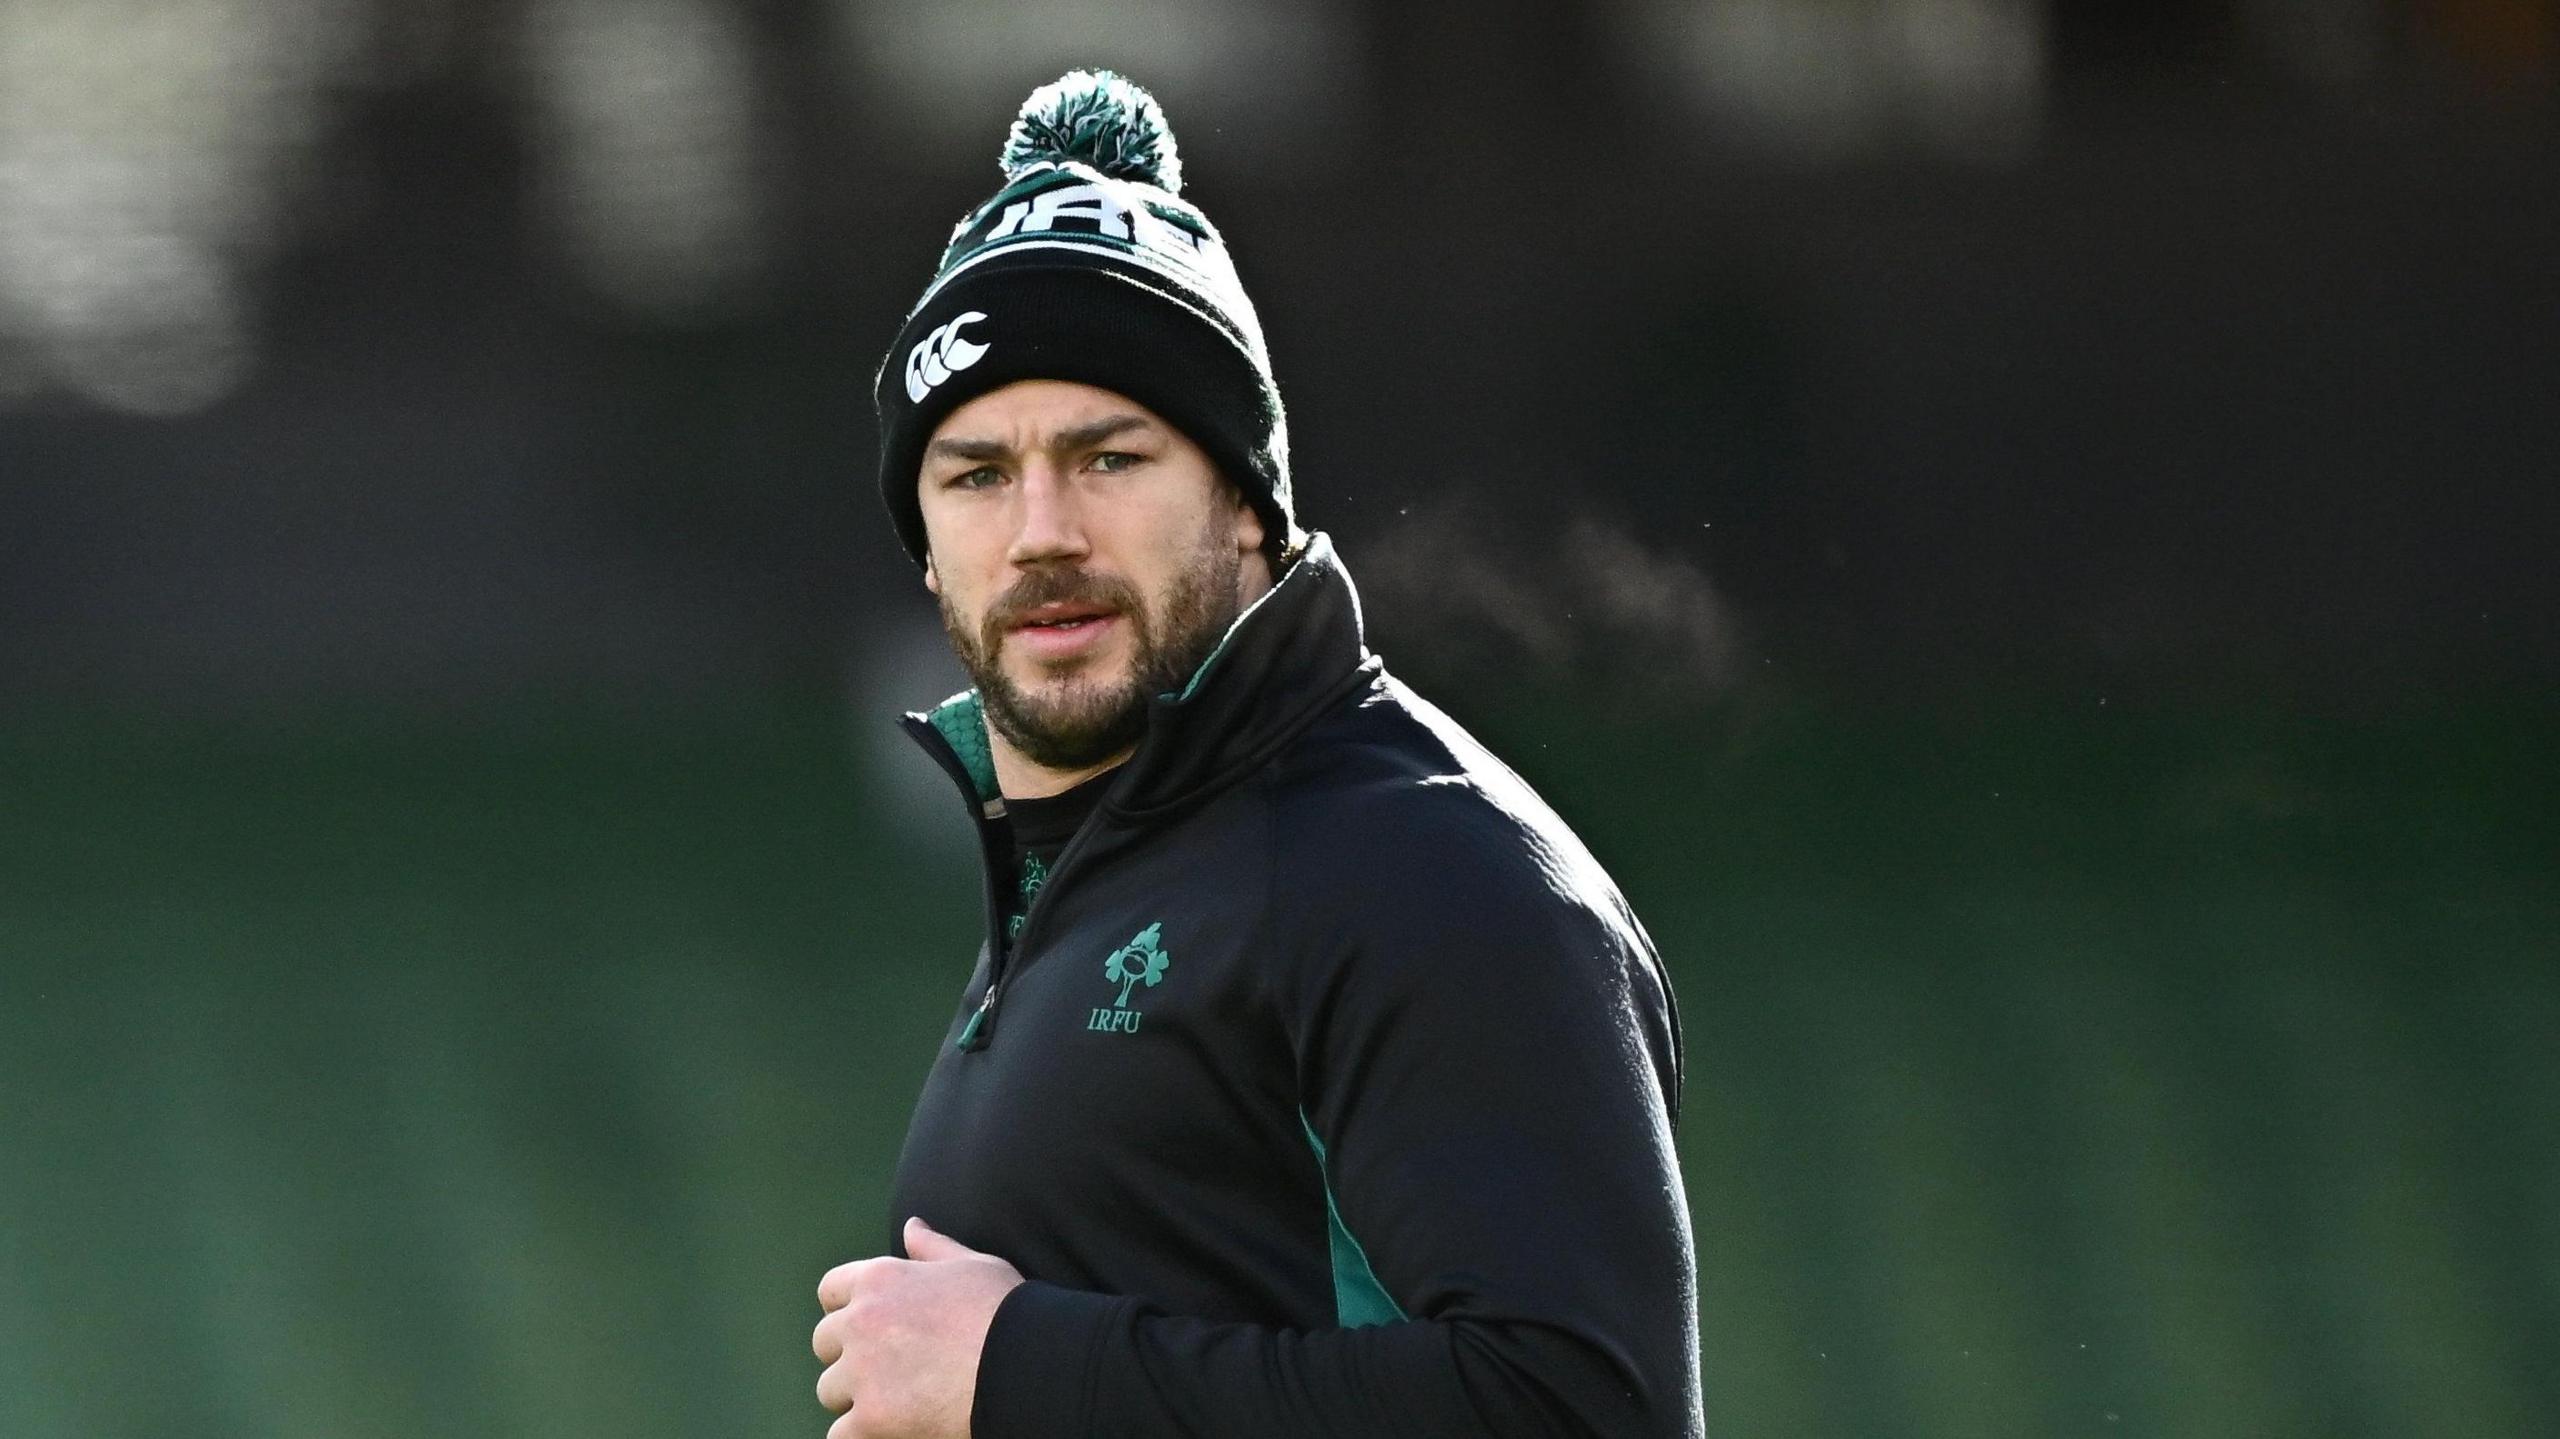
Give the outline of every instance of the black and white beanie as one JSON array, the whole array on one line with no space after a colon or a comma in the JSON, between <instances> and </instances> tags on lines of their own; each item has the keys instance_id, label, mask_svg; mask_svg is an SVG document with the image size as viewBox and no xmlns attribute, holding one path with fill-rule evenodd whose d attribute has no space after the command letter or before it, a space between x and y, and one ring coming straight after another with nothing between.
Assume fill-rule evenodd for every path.
<instances>
[{"instance_id":1,"label":"black and white beanie","mask_svg":"<svg viewBox=\"0 0 2560 1439\"><path fill-rule=\"evenodd\" d=\"M1077 70L1031 93L999 157L1006 183L956 226L931 283L906 319L875 380L882 494L907 552L922 564L927 544L916 490L923 449L942 419L976 396L1024 379L1072 380L1120 393L1160 414L1201 448L1258 510L1274 557L1295 543L1285 417L1258 319L1217 231L1197 208L1179 198L1182 168L1162 110L1150 93L1111 72Z\"/></svg>"}]
</instances>

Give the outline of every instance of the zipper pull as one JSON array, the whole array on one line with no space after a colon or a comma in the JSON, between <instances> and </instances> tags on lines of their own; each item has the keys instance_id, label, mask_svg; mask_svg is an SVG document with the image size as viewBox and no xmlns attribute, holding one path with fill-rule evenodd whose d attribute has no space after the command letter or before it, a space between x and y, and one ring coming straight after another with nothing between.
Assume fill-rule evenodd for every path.
<instances>
[{"instance_id":1,"label":"zipper pull","mask_svg":"<svg viewBox=\"0 0 2560 1439\"><path fill-rule=\"evenodd\" d=\"M992 981L978 1008L972 1015L955 1042L955 1049L966 1050L972 1048L989 1016L996 1001L999 985Z\"/></svg>"}]
</instances>

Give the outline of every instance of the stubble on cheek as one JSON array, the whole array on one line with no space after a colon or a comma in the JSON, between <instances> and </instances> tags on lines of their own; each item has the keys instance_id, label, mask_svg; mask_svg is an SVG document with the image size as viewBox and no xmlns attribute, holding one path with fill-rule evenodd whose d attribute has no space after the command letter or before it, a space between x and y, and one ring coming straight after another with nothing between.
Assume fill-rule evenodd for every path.
<instances>
[{"instance_id":1,"label":"stubble on cheek","mask_svg":"<svg viewBox=\"0 0 2560 1439\"><path fill-rule=\"evenodd\" d=\"M1145 689L1141 672L1152 646L1147 611L1137 595L1122 582L1072 574L1030 578L992 605L977 625L969 625L946 600L943 606L945 629L979 693L988 725L1028 759L1051 769L1081 769L1127 749L1143 724ZM1107 604L1126 628L1126 643L1118 657L1084 656L1060 665L1034 664L1019 683L1004 662L1013 619L1024 610L1056 599ZM1116 668L1117 680L1103 677Z\"/></svg>"},{"instance_id":2,"label":"stubble on cheek","mask_svg":"<svg viewBox=\"0 0 2560 1439\"><path fill-rule=\"evenodd\" d=\"M1063 770L1087 767L1128 749L1143 731L1148 700L1158 692L1180 687L1199 666L1240 610L1236 595L1241 559L1213 523L1155 606L1124 579L1065 570L1029 574L993 601L975 625L964 620L946 592L940 598L945 631L977 688L989 725L1036 765ZM1118 671L1116 679L1102 679L1095 658L1081 657L1071 666L1034 666L1034 678L1018 685L1002 664L1013 620L1032 607L1056 601L1092 602L1115 611L1127 629L1118 656L1100 661Z\"/></svg>"}]
</instances>

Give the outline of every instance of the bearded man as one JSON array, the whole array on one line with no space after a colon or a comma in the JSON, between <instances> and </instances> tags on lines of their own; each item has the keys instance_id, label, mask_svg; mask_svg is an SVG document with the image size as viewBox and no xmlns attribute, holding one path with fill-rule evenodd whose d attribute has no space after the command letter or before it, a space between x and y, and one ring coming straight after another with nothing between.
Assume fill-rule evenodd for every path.
<instances>
[{"instance_id":1,"label":"bearded man","mask_svg":"<svg viewBox=\"0 0 2560 1439\"><path fill-rule=\"evenodd\" d=\"M987 935L915 1110L893 1185L901 1227L886 1252L827 1272L814 1342L832 1437L1702 1435L1693 1248L1671 1134L1681 1086L1677 1018L1659 959L1613 882L1526 785L1366 650L1355 590L1328 540L1295 524L1283 413L1259 325L1216 230L1180 194L1179 162L1155 101L1116 76L1077 72L1032 94L1004 150L1005 186L961 222L879 376L883 494L974 687L907 725L964 795L987 868Z\"/></svg>"}]
</instances>

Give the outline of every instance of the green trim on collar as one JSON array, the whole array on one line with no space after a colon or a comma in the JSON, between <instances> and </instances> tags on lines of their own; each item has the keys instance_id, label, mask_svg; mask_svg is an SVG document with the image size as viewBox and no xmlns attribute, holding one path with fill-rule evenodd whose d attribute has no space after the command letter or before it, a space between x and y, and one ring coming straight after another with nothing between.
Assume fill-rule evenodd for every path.
<instances>
[{"instance_id":1,"label":"green trim on collar","mask_svg":"<svg viewBox=\"0 0 2560 1439\"><path fill-rule=\"evenodd\" d=\"M1303 566L1293 563L1266 592L1241 611L1210 653L1196 669L1183 689L1178 692L1167 692L1160 696L1163 700L1177 704L1189 702L1253 615L1276 595Z\"/></svg>"},{"instance_id":2,"label":"green trim on collar","mask_svg":"<svg viewBox=\"0 0 2560 1439\"><path fill-rule=\"evenodd\" d=\"M981 805L998 799L999 791L979 694L973 689L954 695L925 715L929 723L939 732L968 771Z\"/></svg>"}]
</instances>

